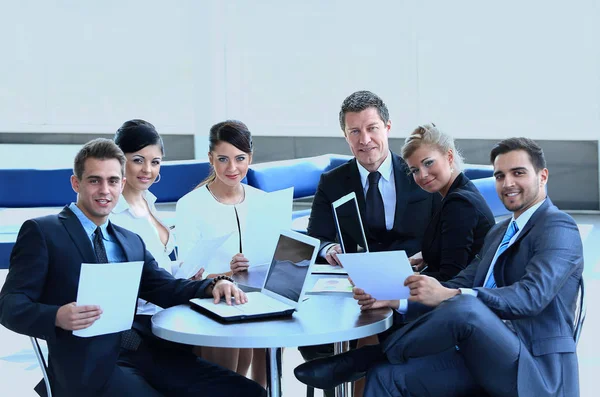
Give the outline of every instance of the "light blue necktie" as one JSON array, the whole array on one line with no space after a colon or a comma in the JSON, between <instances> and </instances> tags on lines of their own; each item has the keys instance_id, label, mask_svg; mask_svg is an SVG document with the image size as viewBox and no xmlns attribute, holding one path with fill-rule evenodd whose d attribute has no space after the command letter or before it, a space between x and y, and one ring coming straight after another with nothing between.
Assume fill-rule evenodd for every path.
<instances>
[{"instance_id":1,"label":"light blue necktie","mask_svg":"<svg viewBox=\"0 0 600 397\"><path fill-rule=\"evenodd\" d=\"M496 261L503 252L508 248L510 241L514 235L518 232L518 227L515 221L513 220L507 229L498 249L496 256ZM489 277L484 286L486 288L496 288L496 284L493 272L493 268Z\"/></svg>"}]
</instances>

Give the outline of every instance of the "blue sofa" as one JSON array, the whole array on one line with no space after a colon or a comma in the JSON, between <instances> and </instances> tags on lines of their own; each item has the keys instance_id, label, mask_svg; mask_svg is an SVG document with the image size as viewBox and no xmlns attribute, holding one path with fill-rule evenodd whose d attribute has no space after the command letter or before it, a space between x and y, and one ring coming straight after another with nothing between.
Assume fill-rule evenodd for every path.
<instances>
[{"instance_id":1,"label":"blue sofa","mask_svg":"<svg viewBox=\"0 0 600 397\"><path fill-rule=\"evenodd\" d=\"M9 169L0 171L0 215L8 208L61 207L76 200L76 193L72 190L69 180L72 173L71 169L38 170L33 169ZM294 186L294 199L314 196L321 174L349 161L352 157L335 154L327 154L320 156L256 164L251 166L244 182L259 189L270 192ZM159 203L174 202L187 193L208 176L210 169L208 161L190 161L166 162L161 166L161 181L152 186L151 190L156 196ZM495 192L494 180L491 166L471 165L467 164L464 168L465 173L481 191L496 217L508 214ZM0 222L0 268L8 267L9 258L19 225L5 225ZM310 209L293 212L295 229L305 231ZM57 212L55 208L49 208L49 213Z\"/></svg>"}]
</instances>

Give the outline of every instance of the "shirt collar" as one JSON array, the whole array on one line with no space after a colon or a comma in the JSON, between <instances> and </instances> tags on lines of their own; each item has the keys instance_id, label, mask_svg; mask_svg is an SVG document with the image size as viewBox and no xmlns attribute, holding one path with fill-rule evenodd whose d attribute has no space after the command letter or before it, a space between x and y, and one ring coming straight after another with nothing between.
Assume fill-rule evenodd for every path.
<instances>
[{"instance_id":1,"label":"shirt collar","mask_svg":"<svg viewBox=\"0 0 600 397\"><path fill-rule=\"evenodd\" d=\"M97 225L93 222L79 209L75 203L70 203L69 208L76 216L82 225L88 236L91 237L94 235ZM109 241L107 228L108 226L108 220L100 226L103 235L103 239Z\"/></svg>"},{"instance_id":2,"label":"shirt collar","mask_svg":"<svg viewBox=\"0 0 600 397\"><path fill-rule=\"evenodd\" d=\"M519 231L521 231L527 223L532 216L537 210L546 200L546 198L528 209L524 212L515 220L514 217L514 213L510 222L514 221L517 225Z\"/></svg>"},{"instance_id":3,"label":"shirt collar","mask_svg":"<svg viewBox=\"0 0 600 397\"><path fill-rule=\"evenodd\" d=\"M392 163L392 155L390 150L384 161L376 171L379 171L383 179L388 182L391 181L392 174L393 170ZM359 173L361 178L362 186L365 187L368 185L368 176L370 172L363 166L357 160L356 163L358 167Z\"/></svg>"},{"instance_id":4,"label":"shirt collar","mask_svg":"<svg viewBox=\"0 0 600 397\"><path fill-rule=\"evenodd\" d=\"M119 199L117 203L112 212L116 214L121 213L130 209L129 204L123 195L121 194ZM146 200L150 209L152 208L156 200L156 196L148 190L144 190L142 193L142 197Z\"/></svg>"}]
</instances>

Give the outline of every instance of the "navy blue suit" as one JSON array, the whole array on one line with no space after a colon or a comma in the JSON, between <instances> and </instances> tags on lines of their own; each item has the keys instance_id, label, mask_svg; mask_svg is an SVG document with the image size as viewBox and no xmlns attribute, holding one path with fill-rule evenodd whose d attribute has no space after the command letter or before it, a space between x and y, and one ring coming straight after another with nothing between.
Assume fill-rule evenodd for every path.
<instances>
[{"instance_id":1,"label":"navy blue suit","mask_svg":"<svg viewBox=\"0 0 600 397\"><path fill-rule=\"evenodd\" d=\"M72 333L55 326L56 314L61 306L76 300L81 263L93 263L97 261L93 248L81 224L73 212L65 207L60 214L29 220L23 224L12 252L9 272L0 295L0 323L18 333L47 340L49 352L49 370L52 383L53 394L57 396L84 396L101 395L109 390L111 394L143 395L143 391L137 392L117 364L120 355L121 332L88 338L75 337ZM194 297L206 297L205 290L210 281L194 282L174 279L170 274L158 267L139 236L118 226L110 224L108 229L119 243L128 261L144 261L139 291L139 297L163 307L169 307L187 302Z\"/></svg>"},{"instance_id":2,"label":"navy blue suit","mask_svg":"<svg viewBox=\"0 0 600 397\"><path fill-rule=\"evenodd\" d=\"M488 233L479 257L453 279L442 284L451 288L473 288L478 291L478 297L459 295L444 302L433 310L417 304L409 304L408 318L415 318L412 322L389 337L382 346L389 362L382 363L369 371L367 377L366 395L387 396L425 395L430 396L459 396L484 390L493 395L550 397L555 396L577 397L579 393L576 347L573 337L573 325L578 287L583 269L582 243L576 223L570 216L562 212L547 199L529 220L513 244L499 256L494 267L494 275L498 288L490 289L482 287L491 262L508 226L509 220L497 224ZM514 332L501 321L508 320Z\"/></svg>"},{"instance_id":3,"label":"navy blue suit","mask_svg":"<svg viewBox=\"0 0 600 397\"><path fill-rule=\"evenodd\" d=\"M396 192L396 201L393 228L383 235L375 236L373 232L365 227L365 231L370 251L405 250L409 257L420 251L423 235L429 222L439 205L439 195L433 195L422 190L407 173L407 166L403 159L391 152ZM332 211L332 203L347 194L352 192L356 193L359 209L364 223L366 211L365 197L356 158L322 175L313 202L307 231L310 236L317 238L321 241L321 249L325 246L336 241L336 229ZM349 253L362 240L361 233L358 225L352 222L348 222L346 227L342 226L344 241ZM340 218L340 224L345 221Z\"/></svg>"}]
</instances>

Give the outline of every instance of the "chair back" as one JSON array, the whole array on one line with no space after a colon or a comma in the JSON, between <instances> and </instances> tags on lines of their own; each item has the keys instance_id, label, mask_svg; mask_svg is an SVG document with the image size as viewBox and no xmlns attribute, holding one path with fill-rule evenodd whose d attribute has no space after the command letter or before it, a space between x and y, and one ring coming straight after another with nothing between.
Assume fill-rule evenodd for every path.
<instances>
[{"instance_id":1,"label":"chair back","mask_svg":"<svg viewBox=\"0 0 600 397\"><path fill-rule=\"evenodd\" d=\"M30 337L34 352L37 358L38 362L43 374L43 378L45 387L45 391L41 386L42 382L36 386L35 391L41 396L45 396L52 397L52 395L48 373L48 367L43 352L37 339L33 337Z\"/></svg>"}]
</instances>

